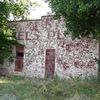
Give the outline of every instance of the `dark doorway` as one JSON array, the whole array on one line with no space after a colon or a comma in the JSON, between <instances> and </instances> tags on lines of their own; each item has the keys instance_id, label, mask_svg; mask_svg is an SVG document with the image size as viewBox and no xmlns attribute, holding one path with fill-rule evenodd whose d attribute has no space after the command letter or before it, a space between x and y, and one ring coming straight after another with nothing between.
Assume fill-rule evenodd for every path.
<instances>
[{"instance_id":1,"label":"dark doorway","mask_svg":"<svg viewBox=\"0 0 100 100\"><path fill-rule=\"evenodd\" d=\"M48 77L53 77L54 76L55 68L55 49L46 49L45 63L45 76Z\"/></svg>"}]
</instances>

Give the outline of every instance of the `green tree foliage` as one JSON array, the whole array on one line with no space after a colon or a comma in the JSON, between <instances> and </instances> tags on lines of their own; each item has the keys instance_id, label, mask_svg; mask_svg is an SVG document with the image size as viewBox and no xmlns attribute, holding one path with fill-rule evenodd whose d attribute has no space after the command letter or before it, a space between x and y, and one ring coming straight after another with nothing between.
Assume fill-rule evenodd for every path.
<instances>
[{"instance_id":1,"label":"green tree foliage","mask_svg":"<svg viewBox=\"0 0 100 100\"><path fill-rule=\"evenodd\" d=\"M98 38L99 37L100 27L99 29L100 25L100 0L48 0L49 2L49 4L52 9L52 10L56 16L58 18L62 16L66 19L65 20L66 26L69 32L67 33L73 34L71 35L77 37L81 36L85 36L91 34L94 38Z\"/></svg>"},{"instance_id":2,"label":"green tree foliage","mask_svg":"<svg viewBox=\"0 0 100 100\"><path fill-rule=\"evenodd\" d=\"M4 63L3 62L4 59L9 57L11 55L13 46L16 45L18 45L18 43L15 37L14 31L15 30L11 28L9 24L9 20L11 15L12 15L14 19L21 19L25 18L28 13L29 6L31 6L36 5L35 1L33 4L31 1L25 0L1 0L0 3L0 63Z\"/></svg>"},{"instance_id":3,"label":"green tree foliage","mask_svg":"<svg viewBox=\"0 0 100 100\"><path fill-rule=\"evenodd\" d=\"M72 36L73 37L91 36L96 39L99 40L99 58L98 63L99 61L98 66L98 77L100 81L100 0L48 0L49 4L49 5L52 9L53 12L57 18L60 18L61 16L65 18L66 30L66 34L71 34Z\"/></svg>"}]
</instances>

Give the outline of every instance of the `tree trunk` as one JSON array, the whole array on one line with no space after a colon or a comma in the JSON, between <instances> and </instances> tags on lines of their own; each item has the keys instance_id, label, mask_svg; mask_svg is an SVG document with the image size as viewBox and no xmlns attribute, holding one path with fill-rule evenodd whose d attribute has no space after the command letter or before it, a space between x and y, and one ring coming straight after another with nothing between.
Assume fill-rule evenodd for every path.
<instances>
[{"instance_id":1,"label":"tree trunk","mask_svg":"<svg viewBox=\"0 0 100 100\"><path fill-rule=\"evenodd\" d=\"M99 54L98 65L98 79L100 82L100 38L99 40Z\"/></svg>"}]
</instances>

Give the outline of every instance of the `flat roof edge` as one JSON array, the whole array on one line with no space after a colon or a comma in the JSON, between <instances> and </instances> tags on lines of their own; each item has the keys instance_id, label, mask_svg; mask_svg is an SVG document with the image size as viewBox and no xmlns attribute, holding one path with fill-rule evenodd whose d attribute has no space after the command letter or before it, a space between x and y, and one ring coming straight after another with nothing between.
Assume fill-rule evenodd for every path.
<instances>
[{"instance_id":1,"label":"flat roof edge","mask_svg":"<svg viewBox=\"0 0 100 100\"><path fill-rule=\"evenodd\" d=\"M42 18L49 17L53 17L55 15L46 15L44 16L40 16L42 17L39 19L28 19L22 20L18 20L8 21L11 22L21 22L34 21L41 21L42 19Z\"/></svg>"}]
</instances>

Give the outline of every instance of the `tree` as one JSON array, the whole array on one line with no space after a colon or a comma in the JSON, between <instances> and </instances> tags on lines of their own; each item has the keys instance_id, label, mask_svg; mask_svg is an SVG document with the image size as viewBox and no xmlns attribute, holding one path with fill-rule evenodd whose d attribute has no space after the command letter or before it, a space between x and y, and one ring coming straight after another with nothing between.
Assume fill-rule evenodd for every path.
<instances>
[{"instance_id":1,"label":"tree","mask_svg":"<svg viewBox=\"0 0 100 100\"><path fill-rule=\"evenodd\" d=\"M28 13L29 7L35 5L36 7L37 3L36 2L32 2L28 0L4 0L0 1L0 64L2 64L4 59L9 57L12 53L12 50L13 46L18 45L19 45L19 44L16 39L14 32L14 29L10 27L9 22L11 14L13 17L11 17L15 20L18 19L22 19L26 18L26 16Z\"/></svg>"},{"instance_id":2,"label":"tree","mask_svg":"<svg viewBox=\"0 0 100 100\"><path fill-rule=\"evenodd\" d=\"M73 38L74 37L79 37L88 36L92 35L91 36L99 41L99 52L98 69L98 78L100 81L100 0L48 0L49 4L49 5L52 9L52 11L55 15L56 18L60 18L61 16L64 17L66 26L67 27L66 30L66 34L71 34Z\"/></svg>"}]
</instances>

